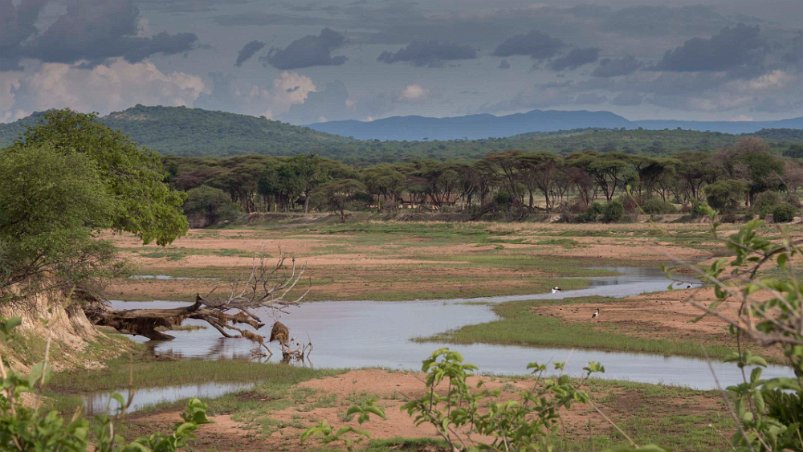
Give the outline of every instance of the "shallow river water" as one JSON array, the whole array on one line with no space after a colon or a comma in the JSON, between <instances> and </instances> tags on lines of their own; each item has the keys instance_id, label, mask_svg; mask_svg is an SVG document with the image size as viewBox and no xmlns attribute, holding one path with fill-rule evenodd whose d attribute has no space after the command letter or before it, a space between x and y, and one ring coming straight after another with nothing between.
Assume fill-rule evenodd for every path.
<instances>
[{"instance_id":1,"label":"shallow river water","mask_svg":"<svg viewBox=\"0 0 803 452\"><path fill-rule=\"evenodd\" d=\"M635 268L615 268L619 276L593 278L589 288L555 293L440 300L419 300L398 302L360 301L333 301L304 303L279 319L289 326L292 335L302 342L313 341L314 350L310 357L312 366L319 368L348 368L371 367L419 370L423 359L440 346L448 346L461 352L466 361L478 365L482 372L497 374L526 374L526 364L535 361L542 363L565 362L568 374L579 376L588 361L600 361L607 371L598 377L648 383L676 385L700 389L714 389L717 385L712 370L723 387L741 381L741 374L735 365L690 358L576 349L537 348L480 344L468 345L413 342L412 338L429 336L466 325L488 322L498 318L490 308L493 303L539 299L552 300L593 295L621 297L666 290L670 284L685 288L688 283L668 280L661 272ZM153 344L155 353L197 358L216 359L251 356L252 343L243 339L223 339L213 327L200 330L170 332L176 339ZM176 307L190 304L169 301L133 302L113 301L113 309L133 309L143 307ZM773 366L764 371L767 376L785 374L784 368ZM259 313L270 328L272 321L271 314L267 310ZM278 346L273 343L274 361L279 354ZM190 321L185 323L205 325L202 321Z\"/></svg>"}]
</instances>

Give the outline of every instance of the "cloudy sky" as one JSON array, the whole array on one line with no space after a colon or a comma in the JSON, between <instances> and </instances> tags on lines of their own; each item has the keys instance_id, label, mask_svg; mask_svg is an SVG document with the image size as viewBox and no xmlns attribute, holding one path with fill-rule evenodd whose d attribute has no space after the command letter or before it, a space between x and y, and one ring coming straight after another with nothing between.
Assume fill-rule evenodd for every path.
<instances>
[{"instance_id":1,"label":"cloudy sky","mask_svg":"<svg viewBox=\"0 0 803 452\"><path fill-rule=\"evenodd\" d=\"M609 110L631 119L774 119L803 115L803 2L799 0L431 0L415 2L397 0L0 0L0 121L10 121L40 110L63 106L104 114L136 105L183 105L264 116L298 124L341 119L372 119L396 115L451 116L478 113L506 114L534 109Z\"/></svg>"}]
</instances>

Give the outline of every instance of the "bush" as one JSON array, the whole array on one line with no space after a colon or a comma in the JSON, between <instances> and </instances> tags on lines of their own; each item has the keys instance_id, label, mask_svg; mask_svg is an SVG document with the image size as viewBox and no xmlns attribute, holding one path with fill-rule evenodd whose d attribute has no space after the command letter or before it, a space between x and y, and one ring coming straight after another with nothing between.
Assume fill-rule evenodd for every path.
<instances>
[{"instance_id":1,"label":"bush","mask_svg":"<svg viewBox=\"0 0 803 452\"><path fill-rule=\"evenodd\" d=\"M789 203L783 202L776 206L772 211L772 215L773 221L777 223L788 222L793 221L796 213L797 213L797 209Z\"/></svg>"},{"instance_id":2,"label":"bush","mask_svg":"<svg viewBox=\"0 0 803 452\"><path fill-rule=\"evenodd\" d=\"M694 199L692 203L690 210L692 217L697 218L701 217L710 216L714 213L713 209L707 204L705 202Z\"/></svg>"},{"instance_id":3,"label":"bush","mask_svg":"<svg viewBox=\"0 0 803 452\"><path fill-rule=\"evenodd\" d=\"M237 205L232 202L230 196L222 190L209 186L204 185L191 189L187 193L187 199L184 205L184 212L193 224L193 227L204 227L235 220L240 215L240 211Z\"/></svg>"},{"instance_id":4,"label":"bush","mask_svg":"<svg viewBox=\"0 0 803 452\"><path fill-rule=\"evenodd\" d=\"M739 208L747 192L748 187L746 182L740 180L726 179L710 184L705 188L706 200L711 207L723 213L733 212Z\"/></svg>"},{"instance_id":5,"label":"bush","mask_svg":"<svg viewBox=\"0 0 803 452\"><path fill-rule=\"evenodd\" d=\"M613 200L605 206L603 211L602 220L607 223L616 222L621 221L624 215L625 209L621 201L617 200Z\"/></svg>"},{"instance_id":6,"label":"bush","mask_svg":"<svg viewBox=\"0 0 803 452\"><path fill-rule=\"evenodd\" d=\"M576 219L577 222L582 223L596 222L599 216L603 213L604 205L598 202L594 202L582 213L577 216Z\"/></svg>"},{"instance_id":7,"label":"bush","mask_svg":"<svg viewBox=\"0 0 803 452\"><path fill-rule=\"evenodd\" d=\"M775 207L782 203L782 196L776 191L766 191L758 194L754 198L752 206L753 212L763 218L770 214L774 211Z\"/></svg>"},{"instance_id":8,"label":"bush","mask_svg":"<svg viewBox=\"0 0 803 452\"><path fill-rule=\"evenodd\" d=\"M659 198L651 198L643 202L642 209L646 214L669 214L677 212L677 208L672 204Z\"/></svg>"}]
</instances>

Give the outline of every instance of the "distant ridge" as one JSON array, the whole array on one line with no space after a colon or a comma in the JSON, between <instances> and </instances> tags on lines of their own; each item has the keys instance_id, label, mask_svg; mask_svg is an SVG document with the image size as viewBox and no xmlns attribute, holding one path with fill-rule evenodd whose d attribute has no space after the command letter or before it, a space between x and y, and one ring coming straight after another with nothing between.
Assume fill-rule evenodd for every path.
<instances>
[{"instance_id":1,"label":"distant ridge","mask_svg":"<svg viewBox=\"0 0 803 452\"><path fill-rule=\"evenodd\" d=\"M365 140L405 140L409 141L502 138L533 132L552 132L564 130L593 128L602 129L645 129L650 130L679 129L737 134L753 133L763 129L803 129L803 117L773 121L708 121L652 120L631 121L608 111L577 111L533 110L528 112L502 116L486 114L439 118L416 116L399 116L370 121L345 120L311 124L310 128L323 132Z\"/></svg>"},{"instance_id":2,"label":"distant ridge","mask_svg":"<svg viewBox=\"0 0 803 452\"><path fill-rule=\"evenodd\" d=\"M731 145L745 135L741 134L676 129L688 123L663 121L655 126L665 126L658 131L620 126L625 119L607 112L583 112L585 116L609 126L555 131L534 131L501 138L458 139L454 140L396 141L358 140L253 116L180 107L153 107L138 106L100 118L100 121L130 136L135 142L153 149L166 156L216 157L255 154L281 156L312 154L347 162L360 164L423 159L478 159L490 153L510 150L555 152L564 154L591 149L606 152L644 153L654 155L671 155L677 152L692 150L710 151ZM794 146L803 146L803 127L763 129L750 135L762 137L775 151L784 152ZM0 125L0 149L21 136L25 129L41 120L42 113L37 113L13 123ZM484 119L497 118L489 114L449 119L453 123L477 127ZM554 127L568 126L569 122L556 120L562 116L552 116ZM771 123L795 126L801 121L793 119ZM514 117L523 122L535 115L521 114ZM432 118L406 117L412 123ZM564 115L577 117L574 112L559 112ZM710 123L697 123L708 128ZM543 116L553 112L541 112Z\"/></svg>"},{"instance_id":3,"label":"distant ridge","mask_svg":"<svg viewBox=\"0 0 803 452\"><path fill-rule=\"evenodd\" d=\"M334 146L341 146L353 143L352 139L320 132L308 128L252 116L193 108L138 105L120 112L115 112L99 119L102 123L127 135L140 144L169 155L221 155L252 154L291 155L301 153L321 153ZM0 147L9 145L29 126L41 121L42 113L36 113L13 123L0 125Z\"/></svg>"},{"instance_id":4,"label":"distant ridge","mask_svg":"<svg viewBox=\"0 0 803 452\"><path fill-rule=\"evenodd\" d=\"M613 129L630 127L632 123L623 117L607 111L578 111L534 110L526 113L520 113L504 116L485 114L439 118L416 116L398 116L367 122L352 120L318 123L308 126L315 130L360 139L399 140L443 140L466 139L501 138L532 132L550 132L562 130L593 128Z\"/></svg>"}]
</instances>

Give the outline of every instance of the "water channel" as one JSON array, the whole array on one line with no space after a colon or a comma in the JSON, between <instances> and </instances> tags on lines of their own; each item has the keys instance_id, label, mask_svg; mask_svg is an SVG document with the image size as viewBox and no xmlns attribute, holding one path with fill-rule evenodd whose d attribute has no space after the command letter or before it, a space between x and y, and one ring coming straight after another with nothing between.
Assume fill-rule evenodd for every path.
<instances>
[{"instance_id":1,"label":"water channel","mask_svg":"<svg viewBox=\"0 0 803 452\"><path fill-rule=\"evenodd\" d=\"M280 318L298 340L305 342L309 339L315 344L310 363L317 368L346 368L379 367L391 369L418 370L422 360L438 347L447 346L462 352L467 362L475 363L485 373L508 375L526 374L525 364L535 361L543 363L565 361L568 374L579 376L588 361L600 361L607 370L600 378L683 386L698 389L715 389L717 385L713 372L723 387L741 381L741 373L734 364L690 358L577 349L541 348L479 344L467 345L414 342L412 338L425 337L467 325L491 321L497 318L491 308L494 303L529 300L554 300L558 304L561 299L594 295L613 297L623 297L666 290L669 285L686 288L689 282L670 280L659 271L633 268L614 268L618 276L592 278L589 288L555 293L438 300L417 300L394 302L364 300L309 302L294 308L291 313ZM245 339L224 339L212 327L198 330L169 332L175 340L151 344L155 353L182 357L207 359L250 358L253 344ZM162 308L185 306L190 303L163 301L140 302L113 301L113 309ZM772 366L765 371L766 376L786 375L785 368ZM269 325L272 321L271 313L267 310L258 313ZM186 323L204 326L204 322L191 320Z\"/></svg>"}]
</instances>

